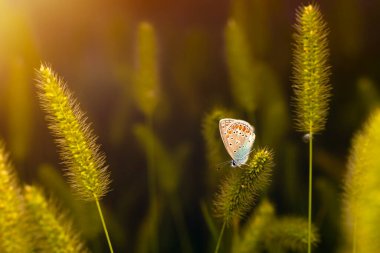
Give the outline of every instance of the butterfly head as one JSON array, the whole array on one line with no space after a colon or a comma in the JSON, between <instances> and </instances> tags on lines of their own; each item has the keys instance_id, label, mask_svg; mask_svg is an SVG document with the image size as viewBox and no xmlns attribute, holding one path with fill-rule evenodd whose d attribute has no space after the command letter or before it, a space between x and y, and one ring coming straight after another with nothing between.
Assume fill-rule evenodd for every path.
<instances>
[{"instance_id":1,"label":"butterfly head","mask_svg":"<svg viewBox=\"0 0 380 253\"><path fill-rule=\"evenodd\" d=\"M232 159L231 162L231 167L241 167L242 165L246 165L246 161L247 163L249 156L248 158L248 154L247 156L241 159Z\"/></svg>"}]
</instances>

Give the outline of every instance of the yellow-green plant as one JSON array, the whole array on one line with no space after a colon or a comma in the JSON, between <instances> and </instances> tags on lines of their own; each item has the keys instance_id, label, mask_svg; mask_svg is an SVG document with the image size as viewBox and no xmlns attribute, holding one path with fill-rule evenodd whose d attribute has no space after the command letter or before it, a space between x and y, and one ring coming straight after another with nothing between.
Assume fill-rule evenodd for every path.
<instances>
[{"instance_id":1,"label":"yellow-green plant","mask_svg":"<svg viewBox=\"0 0 380 253\"><path fill-rule=\"evenodd\" d=\"M216 185L220 178L219 174L217 168L222 164L225 159L226 155L220 135L219 127L219 123L220 119L232 117L232 112L228 111L221 108L215 108L210 112L206 114L203 120L202 125L202 132L205 143L206 153L209 168L208 173L207 182L211 189L215 188Z\"/></svg>"},{"instance_id":2,"label":"yellow-green plant","mask_svg":"<svg viewBox=\"0 0 380 253\"><path fill-rule=\"evenodd\" d=\"M361 76L356 82L357 97L358 103L353 105L354 106L364 109L365 113L369 112L380 105L380 95L378 90L378 86L376 82L370 78L366 76Z\"/></svg>"},{"instance_id":3,"label":"yellow-green plant","mask_svg":"<svg viewBox=\"0 0 380 253\"><path fill-rule=\"evenodd\" d=\"M146 21L139 24L137 38L137 45L136 52L137 50L136 64L133 89L134 97L138 107L145 115L148 118L152 116L157 106L159 99L159 71L157 57L157 45L155 31L152 25Z\"/></svg>"},{"instance_id":4,"label":"yellow-green plant","mask_svg":"<svg viewBox=\"0 0 380 253\"><path fill-rule=\"evenodd\" d=\"M247 214L247 212L251 210L258 196L267 186L270 180L273 164L273 153L265 147L254 152L252 159L247 164L232 170L230 174L221 185L219 192L215 200L215 208L218 216L223 217L223 224L215 251L218 252L222 236L225 228L234 218L238 219Z\"/></svg>"},{"instance_id":5,"label":"yellow-green plant","mask_svg":"<svg viewBox=\"0 0 380 253\"><path fill-rule=\"evenodd\" d=\"M263 200L258 206L253 215L249 218L242 231L240 238L234 244L233 252L236 253L261 252L285 252L288 250L304 252L307 247L308 239L308 223L306 219L298 217L290 217L276 218L275 211L273 206L268 200ZM314 246L318 241L318 234L315 227L312 227L311 240Z\"/></svg>"},{"instance_id":6,"label":"yellow-green plant","mask_svg":"<svg viewBox=\"0 0 380 253\"><path fill-rule=\"evenodd\" d=\"M202 127L202 132L204 139L206 147L206 151L208 166L212 168L222 161L225 154L224 148L221 141L218 125L219 127L218 121L223 118L227 118L231 113L226 111L223 109L215 108L210 112L206 114L203 120Z\"/></svg>"},{"instance_id":7,"label":"yellow-green plant","mask_svg":"<svg viewBox=\"0 0 380 253\"><path fill-rule=\"evenodd\" d=\"M378 239L380 235L378 227L380 223L380 199L379 195L380 175L380 109L376 108L364 126L355 136L352 143L348 164L348 170L345 179L344 187L345 191L344 200L344 221L347 239L351 247L351 252L357 253L372 252L380 252L380 242Z\"/></svg>"},{"instance_id":8,"label":"yellow-green plant","mask_svg":"<svg viewBox=\"0 0 380 253\"><path fill-rule=\"evenodd\" d=\"M8 139L7 144L9 152L12 154L12 160L17 164L22 164L28 157L31 145L31 141L34 125L33 108L31 83L34 75L33 68L40 58L38 50L37 41L27 13L21 10L16 6L10 2L0 1L0 35L1 39L0 53L1 57L0 62L1 68L3 72L1 76L2 87L0 97L0 108L2 108L2 118L7 120L3 123L6 128ZM23 175L22 167L18 167L19 173Z\"/></svg>"},{"instance_id":9,"label":"yellow-green plant","mask_svg":"<svg viewBox=\"0 0 380 253\"><path fill-rule=\"evenodd\" d=\"M182 173L181 169L185 155L187 154L187 148L183 146L177 147L173 150L169 150L156 135L152 132L150 128L142 124L134 126L134 133L141 146L147 149L153 142L155 149L155 162L158 173L157 174L157 189L160 193L160 206L159 210L163 209L163 205L167 205L176 224L179 233L180 242L182 246L181 252L191 252L191 245L185 222L185 219L182 213L182 208L180 204L180 198L178 194L179 192L181 175ZM147 247L146 242L140 239L139 247ZM147 233L150 231L145 231L143 232ZM148 225L146 228L149 229Z\"/></svg>"},{"instance_id":10,"label":"yellow-green plant","mask_svg":"<svg viewBox=\"0 0 380 253\"><path fill-rule=\"evenodd\" d=\"M58 199L63 209L70 210L70 218L72 219L74 227L80 229L81 236L85 240L97 240L98 236L102 231L102 225L99 219L98 211L93 208L93 203L85 201L79 200L81 199L73 198L71 190L58 170L53 166L49 164L41 164L38 168L38 181L40 185L42 185L46 192Z\"/></svg>"},{"instance_id":11,"label":"yellow-green plant","mask_svg":"<svg viewBox=\"0 0 380 253\"><path fill-rule=\"evenodd\" d=\"M32 235L36 250L39 252L70 253L89 252L80 241L78 235L72 230L70 221L69 223L64 215L57 209L55 204L51 201L48 201L41 190L34 186L25 186L24 190L25 204L28 216L30 226L29 230Z\"/></svg>"},{"instance_id":12,"label":"yellow-green plant","mask_svg":"<svg viewBox=\"0 0 380 253\"><path fill-rule=\"evenodd\" d=\"M251 45L252 53L257 57L261 57L267 55L272 46L273 41L270 38L271 33L271 29L270 18L275 15L275 10L284 4L281 2L276 2L276 8L273 8L273 3L266 1L258 1L236 0L231 1L230 12L231 17L236 21L246 34L246 36Z\"/></svg>"},{"instance_id":13,"label":"yellow-green plant","mask_svg":"<svg viewBox=\"0 0 380 253\"><path fill-rule=\"evenodd\" d=\"M265 246L269 252L277 252L281 249L284 250L288 250L300 252L304 252L308 247L309 233L308 222L306 219L299 217L285 217L276 219L271 222L266 229L263 237ZM312 246L315 246L319 240L318 234L316 229L312 224L310 232L310 242Z\"/></svg>"},{"instance_id":14,"label":"yellow-green plant","mask_svg":"<svg viewBox=\"0 0 380 253\"><path fill-rule=\"evenodd\" d=\"M329 81L329 67L327 62L329 54L327 38L327 26L317 5L308 5L300 8L297 12L296 23L295 27L296 31L294 35L295 45L294 52L293 75L293 86L295 94L296 126L299 131L310 134L315 134L323 130L325 126L329 106L328 103L331 96Z\"/></svg>"},{"instance_id":15,"label":"yellow-green plant","mask_svg":"<svg viewBox=\"0 0 380 253\"><path fill-rule=\"evenodd\" d=\"M29 233L26 232L28 228L25 223L26 219L24 208L24 203L14 170L9 161L3 145L4 144L0 143L0 252L9 253L19 252L20 253L27 253L33 250L31 241L29 237Z\"/></svg>"},{"instance_id":16,"label":"yellow-green plant","mask_svg":"<svg viewBox=\"0 0 380 253\"><path fill-rule=\"evenodd\" d=\"M151 130L153 133L154 113L159 101L160 90L159 87L159 73L157 45L155 30L151 24L147 22L141 22L138 27L136 57L136 64L134 76L133 91L134 99L138 108L144 113L146 124ZM148 213L152 217L146 217L146 219L151 221L149 227L150 231L147 235L151 242L150 246L153 251L156 251L158 247L157 233L158 223L157 183L157 173L155 163L155 147L153 142L150 142L146 148L148 177L148 183L150 199L150 209Z\"/></svg>"},{"instance_id":17,"label":"yellow-green plant","mask_svg":"<svg viewBox=\"0 0 380 253\"><path fill-rule=\"evenodd\" d=\"M89 201L95 201L97 206L106 236L110 251L113 252L111 243L103 216L99 201L109 190L110 178L107 168L104 155L100 153L99 146L96 142L96 137L93 133L88 122L84 114L63 81L54 73L50 67L42 64L38 72L38 84L37 82L38 93L42 107L46 112L48 116L49 127L55 136L60 150L61 157L66 167L65 171L71 186L74 191L81 199Z\"/></svg>"},{"instance_id":18,"label":"yellow-green plant","mask_svg":"<svg viewBox=\"0 0 380 253\"><path fill-rule=\"evenodd\" d=\"M231 91L236 104L242 109L251 114L254 112L258 105L259 92L259 82L257 72L258 71L253 62L251 51L244 33L238 24L238 23L233 20L229 20L225 30L225 47L229 72L231 80Z\"/></svg>"},{"instance_id":19,"label":"yellow-green plant","mask_svg":"<svg viewBox=\"0 0 380 253\"><path fill-rule=\"evenodd\" d=\"M248 220L242 231L240 239L234 244L233 251L235 253L262 252L263 247L263 243L265 232L270 225L272 220L275 219L275 213L273 205L268 201L264 199L257 207L254 213Z\"/></svg>"},{"instance_id":20,"label":"yellow-green plant","mask_svg":"<svg viewBox=\"0 0 380 253\"><path fill-rule=\"evenodd\" d=\"M309 142L309 182L308 221L309 227L308 248L308 252L311 252L311 228L312 206L312 146L314 135L324 129L327 117L329 99L331 95L329 81L329 67L327 63L329 53L327 42L327 27L319 10L318 6L311 4L298 9L297 13L294 38L295 39L293 77L293 86L295 94L296 128L307 135Z\"/></svg>"},{"instance_id":21,"label":"yellow-green plant","mask_svg":"<svg viewBox=\"0 0 380 253\"><path fill-rule=\"evenodd\" d=\"M204 116L202 124L202 134L205 142L206 156L208 164L209 169L207 171L207 184L214 192L217 188L217 183L224 174L225 173L220 173L219 167L223 167L220 165L224 165L225 155L226 154L220 137L219 124L220 119L232 117L232 113L222 108L214 108ZM201 208L203 216L210 231L215 240L217 240L217 230L216 225L212 219L211 213L206 204L207 201L203 200L201 203Z\"/></svg>"},{"instance_id":22,"label":"yellow-green plant","mask_svg":"<svg viewBox=\"0 0 380 253\"><path fill-rule=\"evenodd\" d=\"M159 189L166 197L173 197L177 195L182 171L177 167L183 159L185 150L182 148L178 147L174 150L169 150L156 135L152 132L150 128L142 124L134 126L134 133L141 146L148 150L150 144L154 142L156 156L155 163L160 172L160 175L157 175L157 181Z\"/></svg>"}]
</instances>

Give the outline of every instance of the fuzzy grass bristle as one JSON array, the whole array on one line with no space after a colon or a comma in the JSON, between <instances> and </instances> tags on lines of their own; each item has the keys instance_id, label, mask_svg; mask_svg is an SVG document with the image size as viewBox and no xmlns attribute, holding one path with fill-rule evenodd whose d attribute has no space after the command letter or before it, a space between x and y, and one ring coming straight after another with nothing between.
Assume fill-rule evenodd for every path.
<instances>
[{"instance_id":1,"label":"fuzzy grass bristle","mask_svg":"<svg viewBox=\"0 0 380 253\"><path fill-rule=\"evenodd\" d=\"M27 228L28 228L25 217L24 203L14 170L9 161L8 156L5 151L3 144L0 141L0 252L9 253L17 252L24 253L32 252L32 243L29 236Z\"/></svg>"},{"instance_id":2,"label":"fuzzy grass bristle","mask_svg":"<svg viewBox=\"0 0 380 253\"><path fill-rule=\"evenodd\" d=\"M364 126L354 138L353 141L348 162L348 169L344 184L345 193L344 194L344 221L346 236L349 243L348 247L352 247L352 252L362 253L363 252L380 252L380 243L378 239L380 235L378 227L380 220L379 214L380 212L380 192L379 188L380 182L380 160L379 156L380 150L380 109L376 109L372 114Z\"/></svg>"},{"instance_id":3,"label":"fuzzy grass bristle","mask_svg":"<svg viewBox=\"0 0 380 253\"><path fill-rule=\"evenodd\" d=\"M272 252L278 252L281 248L281 251L286 250L290 250L293 252L305 252L308 247L308 222L305 218L297 217L285 217L283 218L277 219L272 222L265 233L264 239L267 249L272 249L271 253ZM312 226L310 233L311 241L311 245L314 246L319 242L319 235L315 226Z\"/></svg>"},{"instance_id":4,"label":"fuzzy grass bristle","mask_svg":"<svg viewBox=\"0 0 380 253\"><path fill-rule=\"evenodd\" d=\"M266 231L271 224L271 222L275 217L275 211L273 205L269 201L264 199L257 207L252 216L248 220L242 231L241 237L235 244L233 248L233 252L236 253L261 252L263 249L264 244L263 243Z\"/></svg>"},{"instance_id":5,"label":"fuzzy grass bristle","mask_svg":"<svg viewBox=\"0 0 380 253\"><path fill-rule=\"evenodd\" d=\"M330 92L331 88L329 82L330 68L328 64L328 58L329 54L327 38L328 33L327 26L316 4L300 7L297 12L294 39L295 39L293 63L293 86L295 94L294 101L295 101L296 123L297 130L307 133L311 132L316 133L322 131L325 126L329 106L328 103L331 96Z\"/></svg>"},{"instance_id":6,"label":"fuzzy grass bristle","mask_svg":"<svg viewBox=\"0 0 380 253\"><path fill-rule=\"evenodd\" d=\"M84 253L89 252L80 241L78 235L72 230L70 221L69 223L61 211L60 213L53 202L47 200L41 190L34 186L25 186L24 191L25 202L29 220L31 233L33 235L34 243L38 252L43 252Z\"/></svg>"},{"instance_id":7,"label":"fuzzy grass bristle","mask_svg":"<svg viewBox=\"0 0 380 253\"><path fill-rule=\"evenodd\" d=\"M104 155L100 153L98 144L96 144L96 136L93 134L87 119L63 81L54 73L50 67L42 64L38 72L38 81L37 85L39 92L38 93L42 107L48 114L47 118L49 123L49 127L55 136L60 149L61 158L66 166L66 174L72 187L79 197L85 200L94 200L94 198L100 199L109 191L110 177L105 164L105 159Z\"/></svg>"},{"instance_id":8,"label":"fuzzy grass bristle","mask_svg":"<svg viewBox=\"0 0 380 253\"><path fill-rule=\"evenodd\" d=\"M273 153L265 147L257 150L254 154L252 159L246 164L231 171L231 173L222 184L215 201L216 213L221 216L228 225L234 217L242 217L253 207L259 194L266 188L270 180L273 163Z\"/></svg>"}]
</instances>

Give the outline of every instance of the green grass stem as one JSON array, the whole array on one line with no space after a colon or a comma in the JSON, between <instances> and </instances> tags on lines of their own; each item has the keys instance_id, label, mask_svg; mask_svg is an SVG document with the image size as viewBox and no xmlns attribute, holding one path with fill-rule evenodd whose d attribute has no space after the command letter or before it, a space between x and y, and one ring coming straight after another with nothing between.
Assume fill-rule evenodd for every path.
<instances>
[{"instance_id":1,"label":"green grass stem","mask_svg":"<svg viewBox=\"0 0 380 253\"><path fill-rule=\"evenodd\" d=\"M157 187L157 183L156 185L157 180L155 168L155 145L153 141L152 141L148 147L147 152L148 179L148 183L150 199L150 208L152 209L153 215L155 217L154 223L152 227L151 234L151 238L150 236L151 242L152 252L157 252L157 250L159 246L157 236L157 208L158 208L157 204L158 204L157 200L158 200L156 191ZM153 115L149 115L147 121L148 126L153 134Z\"/></svg>"},{"instance_id":2,"label":"green grass stem","mask_svg":"<svg viewBox=\"0 0 380 253\"><path fill-rule=\"evenodd\" d=\"M312 217L312 154L313 148L312 150L313 141L313 137L311 128L310 126L309 139L309 179L308 206L308 253L311 253L311 235Z\"/></svg>"},{"instance_id":3,"label":"green grass stem","mask_svg":"<svg viewBox=\"0 0 380 253\"><path fill-rule=\"evenodd\" d=\"M182 247L182 252L187 253L189 253L193 252L193 251L190 238L186 224L184 214L178 198L176 198L171 205L173 217L177 227L179 235L180 242Z\"/></svg>"},{"instance_id":4,"label":"green grass stem","mask_svg":"<svg viewBox=\"0 0 380 253\"><path fill-rule=\"evenodd\" d=\"M218 235L217 234L217 229L213 220L206 204L204 200L202 200L200 204L202 215L212 236L214 240L217 240Z\"/></svg>"},{"instance_id":5,"label":"green grass stem","mask_svg":"<svg viewBox=\"0 0 380 253\"><path fill-rule=\"evenodd\" d=\"M219 251L220 246L222 237L223 237L224 232L226 224L226 221L224 221L219 237L217 243L214 253L218 253Z\"/></svg>"},{"instance_id":6,"label":"green grass stem","mask_svg":"<svg viewBox=\"0 0 380 253\"><path fill-rule=\"evenodd\" d=\"M99 214L103 227L107 240L110 251L112 253L114 252L113 249L111 242L106 225L103 215L98 198L95 194L94 197L97 207Z\"/></svg>"},{"instance_id":7,"label":"green grass stem","mask_svg":"<svg viewBox=\"0 0 380 253\"><path fill-rule=\"evenodd\" d=\"M356 244L357 246L356 240L357 224L357 219L355 216L354 220L353 229L353 245L352 249L353 251L351 252L356 253L356 248L357 248Z\"/></svg>"}]
</instances>

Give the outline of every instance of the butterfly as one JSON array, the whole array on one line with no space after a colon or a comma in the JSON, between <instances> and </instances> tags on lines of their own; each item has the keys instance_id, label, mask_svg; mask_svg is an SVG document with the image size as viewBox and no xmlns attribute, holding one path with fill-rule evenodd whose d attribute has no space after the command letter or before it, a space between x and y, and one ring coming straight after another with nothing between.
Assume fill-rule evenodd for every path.
<instances>
[{"instance_id":1,"label":"butterfly","mask_svg":"<svg viewBox=\"0 0 380 253\"><path fill-rule=\"evenodd\" d=\"M233 167L240 166L246 163L249 157L255 138L254 127L245 121L241 120L227 118L219 120L219 128L221 137L223 141L225 147L228 153L232 157L231 166Z\"/></svg>"}]
</instances>

